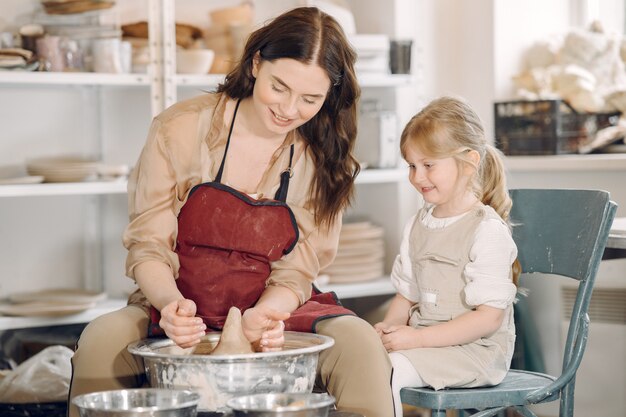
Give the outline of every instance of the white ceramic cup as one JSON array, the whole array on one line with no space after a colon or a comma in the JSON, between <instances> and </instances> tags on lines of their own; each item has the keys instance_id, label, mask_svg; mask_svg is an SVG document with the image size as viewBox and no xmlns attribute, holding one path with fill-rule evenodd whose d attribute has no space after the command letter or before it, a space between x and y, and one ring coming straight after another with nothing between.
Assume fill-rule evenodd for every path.
<instances>
[{"instance_id":1,"label":"white ceramic cup","mask_svg":"<svg viewBox=\"0 0 626 417\"><path fill-rule=\"evenodd\" d=\"M94 72L105 73L123 73L124 70L122 62L121 45L121 40L117 38L94 39L92 50L93 62L93 68Z\"/></svg>"},{"instance_id":2,"label":"white ceramic cup","mask_svg":"<svg viewBox=\"0 0 626 417\"><path fill-rule=\"evenodd\" d=\"M62 72L65 67L65 60L61 45L61 37L57 36L52 36L46 35L36 40L37 50L37 54L43 62L44 68L48 71Z\"/></svg>"}]
</instances>

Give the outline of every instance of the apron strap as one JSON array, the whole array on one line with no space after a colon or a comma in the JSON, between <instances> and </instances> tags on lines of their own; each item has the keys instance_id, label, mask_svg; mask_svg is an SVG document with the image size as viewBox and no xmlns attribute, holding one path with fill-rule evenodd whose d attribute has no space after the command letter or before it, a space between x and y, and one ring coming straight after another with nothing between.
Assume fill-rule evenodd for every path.
<instances>
[{"instance_id":1,"label":"apron strap","mask_svg":"<svg viewBox=\"0 0 626 417\"><path fill-rule=\"evenodd\" d=\"M282 202L286 202L287 192L288 194L289 180L292 175L292 163L294 152L294 144L292 143L290 147L290 153L289 164L288 168L283 171L280 176L280 185L275 195L274 199Z\"/></svg>"},{"instance_id":2,"label":"apron strap","mask_svg":"<svg viewBox=\"0 0 626 417\"><path fill-rule=\"evenodd\" d=\"M283 171L280 176L280 184L274 198L279 201L286 202L289 184L289 180L292 174L292 164L294 152L294 144L291 144L290 149L290 155L288 168ZM221 181L224 169L226 157L230 142L235 120L239 106L241 102L240 98L236 104L236 105L231 122L223 156L219 169L214 182L221 183Z\"/></svg>"},{"instance_id":3,"label":"apron strap","mask_svg":"<svg viewBox=\"0 0 626 417\"><path fill-rule=\"evenodd\" d=\"M227 143L226 143L223 157L220 166L219 170L214 182L221 183L221 180L224 168L226 157L228 150L236 116L241 100L240 98L237 102L231 122L227 139Z\"/></svg>"}]
</instances>

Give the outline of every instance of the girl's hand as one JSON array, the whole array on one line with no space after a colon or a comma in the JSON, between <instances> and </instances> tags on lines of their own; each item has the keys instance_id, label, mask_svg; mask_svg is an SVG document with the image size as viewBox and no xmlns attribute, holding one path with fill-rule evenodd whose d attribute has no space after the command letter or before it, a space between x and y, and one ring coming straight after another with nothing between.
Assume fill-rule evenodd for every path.
<instances>
[{"instance_id":1,"label":"girl's hand","mask_svg":"<svg viewBox=\"0 0 626 417\"><path fill-rule=\"evenodd\" d=\"M242 322L243 332L250 342L254 345L256 350L265 352L280 350L284 345L284 321L290 317L290 313L279 311L262 305L258 305L245 311L242 316Z\"/></svg>"},{"instance_id":2,"label":"girl's hand","mask_svg":"<svg viewBox=\"0 0 626 417\"><path fill-rule=\"evenodd\" d=\"M420 339L420 330L409 326L392 325L385 328L381 329L382 333L381 339L386 350L390 352L415 348L421 346Z\"/></svg>"},{"instance_id":3,"label":"girl's hand","mask_svg":"<svg viewBox=\"0 0 626 417\"><path fill-rule=\"evenodd\" d=\"M383 321L383 322L376 323L374 326L374 328L381 339L386 330L388 330L391 326L391 325Z\"/></svg>"},{"instance_id":4,"label":"girl's hand","mask_svg":"<svg viewBox=\"0 0 626 417\"><path fill-rule=\"evenodd\" d=\"M192 300L186 299L173 301L160 310L161 318L159 322L160 327L165 331L166 335L178 345L183 348L188 348L197 345L205 334L206 327L201 318L195 317L196 311L196 305Z\"/></svg>"}]
</instances>

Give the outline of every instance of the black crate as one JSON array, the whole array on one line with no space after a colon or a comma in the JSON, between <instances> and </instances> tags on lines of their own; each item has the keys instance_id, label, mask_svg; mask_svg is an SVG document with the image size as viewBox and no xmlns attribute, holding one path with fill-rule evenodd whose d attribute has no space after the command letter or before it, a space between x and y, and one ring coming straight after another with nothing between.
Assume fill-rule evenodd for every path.
<instances>
[{"instance_id":1,"label":"black crate","mask_svg":"<svg viewBox=\"0 0 626 417\"><path fill-rule=\"evenodd\" d=\"M7 417L66 417L67 413L67 402L49 402L47 403L0 403L0 416Z\"/></svg>"},{"instance_id":2,"label":"black crate","mask_svg":"<svg viewBox=\"0 0 626 417\"><path fill-rule=\"evenodd\" d=\"M548 155L577 153L581 146L590 142L598 130L616 124L619 118L619 113L583 113L577 112L563 100L540 100L538 101L511 101L494 103L495 135L496 145L505 155Z\"/></svg>"}]
</instances>

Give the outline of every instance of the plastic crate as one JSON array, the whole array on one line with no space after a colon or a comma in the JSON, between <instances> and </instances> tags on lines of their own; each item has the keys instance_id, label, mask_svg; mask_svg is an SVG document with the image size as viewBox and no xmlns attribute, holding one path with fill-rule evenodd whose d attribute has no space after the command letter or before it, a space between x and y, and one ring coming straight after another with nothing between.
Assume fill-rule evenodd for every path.
<instances>
[{"instance_id":1,"label":"plastic crate","mask_svg":"<svg viewBox=\"0 0 626 417\"><path fill-rule=\"evenodd\" d=\"M0 416L5 417L66 417L67 413L67 402L50 402L48 403L0 403Z\"/></svg>"},{"instance_id":2,"label":"plastic crate","mask_svg":"<svg viewBox=\"0 0 626 417\"><path fill-rule=\"evenodd\" d=\"M619 113L578 113L563 100L540 100L538 101L518 101L496 102L494 108L496 146L506 155L549 155L578 153L579 148L593 139L598 130L616 124L619 118Z\"/></svg>"}]
</instances>

